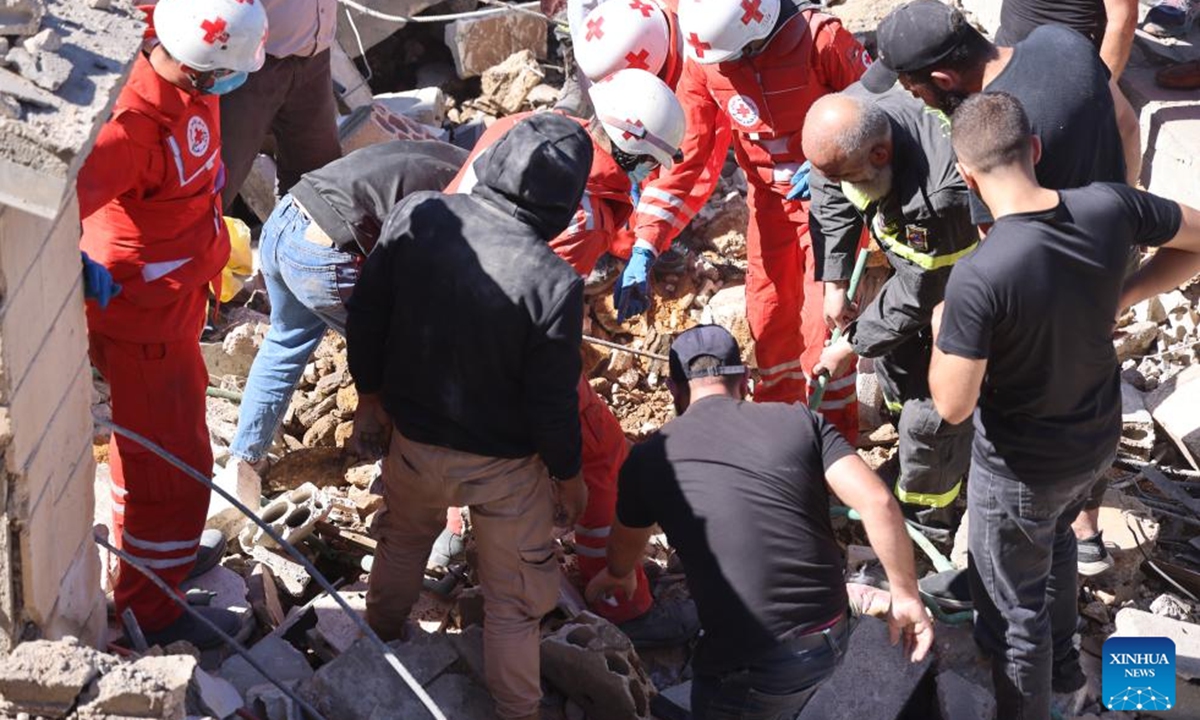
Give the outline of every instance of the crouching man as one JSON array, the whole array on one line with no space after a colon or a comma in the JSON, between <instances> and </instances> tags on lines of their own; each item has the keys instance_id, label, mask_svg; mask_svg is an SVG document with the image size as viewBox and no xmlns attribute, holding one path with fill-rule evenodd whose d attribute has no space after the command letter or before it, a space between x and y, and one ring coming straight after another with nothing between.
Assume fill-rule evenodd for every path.
<instances>
[{"instance_id":1,"label":"crouching man","mask_svg":"<svg viewBox=\"0 0 1200 720\"><path fill-rule=\"evenodd\" d=\"M659 524L686 566L688 584L705 632L696 653L691 706L695 719L773 720L795 715L837 666L847 647L851 626L844 577L844 559L831 525L829 489L861 514L871 543L886 569L893 600L887 619L895 642L902 633L913 662L923 659L933 641L933 626L918 595L912 550L899 506L884 483L862 461L832 425L800 404L746 402L747 378L736 340L720 326L700 326L680 334L670 349L670 387L679 417L630 452L619 479L617 517L607 548L608 568L588 585L589 599L632 584L652 527Z\"/></svg>"}]
</instances>

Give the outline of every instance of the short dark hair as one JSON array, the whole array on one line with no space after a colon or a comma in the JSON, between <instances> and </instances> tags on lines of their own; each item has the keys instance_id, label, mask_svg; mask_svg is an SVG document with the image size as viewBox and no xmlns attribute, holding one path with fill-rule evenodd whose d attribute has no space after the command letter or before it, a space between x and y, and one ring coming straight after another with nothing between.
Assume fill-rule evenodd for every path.
<instances>
[{"instance_id":1,"label":"short dark hair","mask_svg":"<svg viewBox=\"0 0 1200 720\"><path fill-rule=\"evenodd\" d=\"M711 355L702 355L693 359L688 366L688 372L711 370L725 365L721 359ZM735 390L745 374L735 374L733 375L719 375L694 379L690 381L694 383L711 384L718 382L722 382L728 390Z\"/></svg>"},{"instance_id":2,"label":"short dark hair","mask_svg":"<svg viewBox=\"0 0 1200 720\"><path fill-rule=\"evenodd\" d=\"M994 52L994 46L982 35L975 31L966 35L961 43L956 46L947 56L931 66L903 74L913 82L919 84L931 84L933 71L952 71L962 74L971 74L979 71Z\"/></svg>"},{"instance_id":3,"label":"short dark hair","mask_svg":"<svg viewBox=\"0 0 1200 720\"><path fill-rule=\"evenodd\" d=\"M952 119L952 145L960 161L974 169L985 173L999 167L1017 164L1029 158L1032 132L1029 120L1020 102L1012 95L1002 92L985 92L970 96L955 112Z\"/></svg>"}]
</instances>

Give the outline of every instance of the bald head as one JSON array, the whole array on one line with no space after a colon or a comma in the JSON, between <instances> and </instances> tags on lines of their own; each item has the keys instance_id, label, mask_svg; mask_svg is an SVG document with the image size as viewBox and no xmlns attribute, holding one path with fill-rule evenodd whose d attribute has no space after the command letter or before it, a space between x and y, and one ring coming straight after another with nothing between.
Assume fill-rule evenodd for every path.
<instances>
[{"instance_id":1,"label":"bald head","mask_svg":"<svg viewBox=\"0 0 1200 720\"><path fill-rule=\"evenodd\" d=\"M878 167L891 161L891 126L887 115L873 102L842 93L835 93L821 98L808 110L802 136L802 145L805 156L820 173L835 179L856 174L864 164L869 162Z\"/></svg>"}]
</instances>

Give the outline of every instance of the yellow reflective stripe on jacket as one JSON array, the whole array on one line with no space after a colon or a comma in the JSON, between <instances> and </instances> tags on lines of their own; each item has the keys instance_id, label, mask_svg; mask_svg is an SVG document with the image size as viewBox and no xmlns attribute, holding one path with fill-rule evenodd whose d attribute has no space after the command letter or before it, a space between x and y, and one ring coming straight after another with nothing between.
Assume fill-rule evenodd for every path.
<instances>
[{"instance_id":1,"label":"yellow reflective stripe on jacket","mask_svg":"<svg viewBox=\"0 0 1200 720\"><path fill-rule=\"evenodd\" d=\"M934 270L954 265L959 260L971 253L977 247L978 242L973 243L968 247L948 255L935 255L919 252L898 240L894 234L879 233L877 239L885 249L910 262L926 270Z\"/></svg>"},{"instance_id":2,"label":"yellow reflective stripe on jacket","mask_svg":"<svg viewBox=\"0 0 1200 720\"><path fill-rule=\"evenodd\" d=\"M904 503L935 508L946 507L956 499L960 492L963 480L959 480L948 492L938 494L913 492L905 491L898 482L895 492L899 500Z\"/></svg>"}]
</instances>

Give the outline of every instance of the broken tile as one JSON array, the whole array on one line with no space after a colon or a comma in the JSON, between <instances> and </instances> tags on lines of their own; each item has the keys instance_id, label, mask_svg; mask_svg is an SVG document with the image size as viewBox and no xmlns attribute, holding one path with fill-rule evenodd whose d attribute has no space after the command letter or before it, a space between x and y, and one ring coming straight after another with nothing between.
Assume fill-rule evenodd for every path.
<instances>
[{"instance_id":1,"label":"broken tile","mask_svg":"<svg viewBox=\"0 0 1200 720\"><path fill-rule=\"evenodd\" d=\"M250 656L265 667L279 681L305 681L311 678L314 672L303 654L287 641L279 637L271 635L264 638L249 649ZM232 684L242 696L247 696L251 688L268 682L266 678L260 674L241 655L233 655L221 665L218 675Z\"/></svg>"}]
</instances>

